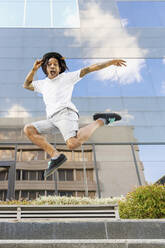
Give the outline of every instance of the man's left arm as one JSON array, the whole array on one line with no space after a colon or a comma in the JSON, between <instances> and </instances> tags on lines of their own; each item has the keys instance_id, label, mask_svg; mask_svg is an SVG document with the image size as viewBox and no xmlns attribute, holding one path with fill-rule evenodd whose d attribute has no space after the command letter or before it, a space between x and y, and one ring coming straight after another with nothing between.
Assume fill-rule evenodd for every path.
<instances>
[{"instance_id":1,"label":"man's left arm","mask_svg":"<svg viewBox=\"0 0 165 248\"><path fill-rule=\"evenodd\" d=\"M82 70L81 68L80 74L81 79L83 77L87 74L91 72L97 71L103 69L112 65L119 66L126 66L126 61L122 60L111 60L109 61L108 61L101 63L94 64L88 67L83 68Z\"/></svg>"}]
</instances>

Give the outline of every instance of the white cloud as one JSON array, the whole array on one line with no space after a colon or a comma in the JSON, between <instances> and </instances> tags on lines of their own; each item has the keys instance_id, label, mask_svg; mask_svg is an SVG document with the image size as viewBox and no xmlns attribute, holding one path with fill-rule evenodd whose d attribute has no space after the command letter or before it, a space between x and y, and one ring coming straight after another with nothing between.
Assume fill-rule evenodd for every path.
<instances>
[{"instance_id":1,"label":"white cloud","mask_svg":"<svg viewBox=\"0 0 165 248\"><path fill-rule=\"evenodd\" d=\"M66 24L67 26L71 26L72 28L74 27L77 28L75 27L79 28L80 26L79 20L77 16L78 15L68 15L66 19Z\"/></svg>"},{"instance_id":2,"label":"white cloud","mask_svg":"<svg viewBox=\"0 0 165 248\"><path fill-rule=\"evenodd\" d=\"M128 110L123 110L118 113L122 116L122 121L121 119L120 124L124 125L122 124L129 124L133 119L134 121L135 117L133 115L129 114Z\"/></svg>"},{"instance_id":3,"label":"white cloud","mask_svg":"<svg viewBox=\"0 0 165 248\"><path fill-rule=\"evenodd\" d=\"M112 57L117 54L117 57L132 57L132 54L138 58L143 57L147 54L147 50L139 47L137 38L129 33L124 29L122 29L120 19L115 17L109 12L103 10L99 4L94 1L92 3L90 0L90 3L84 4L84 10L81 11L81 27L84 27L85 35L82 36L82 46L90 48L92 49L88 49L88 57L91 58L101 57L101 53L102 49L106 49L106 56L102 55L102 57ZM127 61L127 67L120 68L115 66L115 70L111 68L107 68L103 70L97 71L97 77L102 81L106 80L117 81L122 84L128 84L136 82L140 82L142 78L141 74L141 70L145 65L145 59L131 59ZM72 34L78 42L80 33L74 31ZM65 34L67 36L71 36L71 31L66 31ZM97 59L92 62L96 63L101 60ZM92 23L92 27L90 29L90 23L90 19ZM97 30L99 35L96 35ZM126 20L125 23L126 26Z\"/></svg>"},{"instance_id":4,"label":"white cloud","mask_svg":"<svg viewBox=\"0 0 165 248\"><path fill-rule=\"evenodd\" d=\"M4 117L11 118L27 118L31 116L24 107L21 106L17 104L15 104L8 110L8 114Z\"/></svg>"},{"instance_id":5,"label":"white cloud","mask_svg":"<svg viewBox=\"0 0 165 248\"><path fill-rule=\"evenodd\" d=\"M163 64L165 64L165 58L163 58Z\"/></svg>"},{"instance_id":6,"label":"white cloud","mask_svg":"<svg viewBox=\"0 0 165 248\"><path fill-rule=\"evenodd\" d=\"M127 67L122 66L122 67L111 66L97 72L97 79L100 80L104 81L105 80L116 81L120 84L128 84L136 82L141 82L142 78L141 73L142 68L146 67L145 66L145 61L146 60L142 59L140 61L136 59L130 59L125 61L127 62ZM97 60L94 60L94 63L97 63Z\"/></svg>"},{"instance_id":7,"label":"white cloud","mask_svg":"<svg viewBox=\"0 0 165 248\"><path fill-rule=\"evenodd\" d=\"M122 19L121 18L121 23L123 27L126 27L128 24L128 19L126 18Z\"/></svg>"},{"instance_id":8,"label":"white cloud","mask_svg":"<svg viewBox=\"0 0 165 248\"><path fill-rule=\"evenodd\" d=\"M75 27L76 28L77 26L77 29L80 25L79 18L77 12L73 11L73 9L71 7L67 6L65 6L65 9L63 11L63 15L64 19L62 20L65 20L65 25L68 26L73 27L71 28Z\"/></svg>"}]
</instances>

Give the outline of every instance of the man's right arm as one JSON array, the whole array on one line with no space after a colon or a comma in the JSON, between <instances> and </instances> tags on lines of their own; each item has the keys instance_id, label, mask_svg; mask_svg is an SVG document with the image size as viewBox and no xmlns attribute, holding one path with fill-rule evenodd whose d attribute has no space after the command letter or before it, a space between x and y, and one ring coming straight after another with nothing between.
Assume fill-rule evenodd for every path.
<instances>
[{"instance_id":1,"label":"man's right arm","mask_svg":"<svg viewBox=\"0 0 165 248\"><path fill-rule=\"evenodd\" d=\"M42 64L42 60L36 60L32 69L27 76L24 83L23 87L29 90L35 91L34 90L34 86L33 88L32 82L34 78L34 76L36 72L41 65Z\"/></svg>"}]
</instances>

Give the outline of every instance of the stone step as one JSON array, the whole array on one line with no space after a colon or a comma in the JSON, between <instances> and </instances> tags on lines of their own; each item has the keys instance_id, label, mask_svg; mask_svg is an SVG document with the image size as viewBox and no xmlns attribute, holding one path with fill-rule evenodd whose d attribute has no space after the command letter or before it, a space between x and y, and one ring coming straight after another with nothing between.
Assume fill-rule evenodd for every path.
<instances>
[{"instance_id":1,"label":"stone step","mask_svg":"<svg viewBox=\"0 0 165 248\"><path fill-rule=\"evenodd\" d=\"M155 248L165 248L165 239L159 239L161 240L155 239L148 239L150 240L142 239L120 239L108 240L104 239L102 240L98 239L100 240L1 240L0 244L0 248L104 248Z\"/></svg>"},{"instance_id":2,"label":"stone step","mask_svg":"<svg viewBox=\"0 0 165 248\"><path fill-rule=\"evenodd\" d=\"M104 219L106 220L94 219L95 220L87 219L64 220L60 219L52 220L51 219L43 221L39 220L38 221L27 219L25 223L25 221L20 222L3 221L0 222L0 240L12 240L16 239L23 240L27 239L30 240L68 240L79 239L94 240L105 239L109 240L120 239L139 239L137 240L146 239L165 239L165 219L157 220L126 220L116 219L112 220Z\"/></svg>"}]
</instances>

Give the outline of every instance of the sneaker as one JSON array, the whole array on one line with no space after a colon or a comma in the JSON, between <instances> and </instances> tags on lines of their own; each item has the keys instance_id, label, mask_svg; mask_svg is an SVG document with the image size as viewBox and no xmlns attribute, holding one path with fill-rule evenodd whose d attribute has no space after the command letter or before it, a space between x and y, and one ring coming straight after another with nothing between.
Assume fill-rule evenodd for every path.
<instances>
[{"instance_id":1,"label":"sneaker","mask_svg":"<svg viewBox=\"0 0 165 248\"><path fill-rule=\"evenodd\" d=\"M97 113L93 115L93 119L96 120L100 118L105 119L106 121L106 123L104 124L108 125L116 121L117 121L121 120L121 116L119 114L113 113Z\"/></svg>"},{"instance_id":2,"label":"sneaker","mask_svg":"<svg viewBox=\"0 0 165 248\"><path fill-rule=\"evenodd\" d=\"M48 163L48 167L45 171L44 176L45 178L49 176L54 173L55 170L67 160L66 156L64 154L60 154L58 158L56 159L51 159Z\"/></svg>"}]
</instances>

